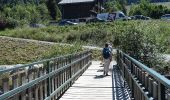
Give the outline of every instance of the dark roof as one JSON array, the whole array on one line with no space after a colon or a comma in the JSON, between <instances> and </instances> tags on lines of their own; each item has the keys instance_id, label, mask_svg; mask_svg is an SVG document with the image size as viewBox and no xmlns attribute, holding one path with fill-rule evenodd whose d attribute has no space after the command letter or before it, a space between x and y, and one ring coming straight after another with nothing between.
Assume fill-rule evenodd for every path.
<instances>
[{"instance_id":1,"label":"dark roof","mask_svg":"<svg viewBox=\"0 0 170 100\"><path fill-rule=\"evenodd\" d=\"M57 4L65 4L78 3L90 2L94 2L96 0L62 0Z\"/></svg>"}]
</instances>

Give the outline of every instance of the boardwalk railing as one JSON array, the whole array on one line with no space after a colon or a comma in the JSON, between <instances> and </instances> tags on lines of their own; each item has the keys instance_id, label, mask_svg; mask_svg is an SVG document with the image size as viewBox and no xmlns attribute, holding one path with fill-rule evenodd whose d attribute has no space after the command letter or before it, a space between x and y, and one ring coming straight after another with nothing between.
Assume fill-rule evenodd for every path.
<instances>
[{"instance_id":1,"label":"boardwalk railing","mask_svg":"<svg viewBox=\"0 0 170 100\"><path fill-rule=\"evenodd\" d=\"M144 65L126 54L121 51L117 50L117 63L120 68L123 78L125 79L130 89L132 98L136 100L170 100L170 80L169 80L155 71Z\"/></svg>"},{"instance_id":2,"label":"boardwalk railing","mask_svg":"<svg viewBox=\"0 0 170 100\"><path fill-rule=\"evenodd\" d=\"M16 66L13 68L2 70L0 70L1 79L0 80L0 89L1 91L0 100L51 100L55 100L61 96L73 83L88 67L91 63L91 54L90 50L85 52L77 53L76 54L59 57L45 60L29 64Z\"/></svg>"}]
</instances>

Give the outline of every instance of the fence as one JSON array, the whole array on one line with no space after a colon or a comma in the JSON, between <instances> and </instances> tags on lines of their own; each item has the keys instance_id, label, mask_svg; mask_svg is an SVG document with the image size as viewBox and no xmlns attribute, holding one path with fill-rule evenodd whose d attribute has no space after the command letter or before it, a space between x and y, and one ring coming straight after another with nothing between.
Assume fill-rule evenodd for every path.
<instances>
[{"instance_id":1,"label":"fence","mask_svg":"<svg viewBox=\"0 0 170 100\"><path fill-rule=\"evenodd\" d=\"M91 63L91 54L90 50L85 52L77 53L76 54L59 57L45 60L29 64L16 66L13 68L2 70L0 70L1 79L0 80L0 89L1 91L0 100L54 100L60 97L73 83L88 67Z\"/></svg>"},{"instance_id":2,"label":"fence","mask_svg":"<svg viewBox=\"0 0 170 100\"><path fill-rule=\"evenodd\" d=\"M138 100L170 100L170 80L169 80L162 75L161 75L155 71L144 65L126 54L119 50L117 50L117 60L118 66L119 66L123 77L126 81L128 85L131 92L131 95L133 99Z\"/></svg>"}]
</instances>

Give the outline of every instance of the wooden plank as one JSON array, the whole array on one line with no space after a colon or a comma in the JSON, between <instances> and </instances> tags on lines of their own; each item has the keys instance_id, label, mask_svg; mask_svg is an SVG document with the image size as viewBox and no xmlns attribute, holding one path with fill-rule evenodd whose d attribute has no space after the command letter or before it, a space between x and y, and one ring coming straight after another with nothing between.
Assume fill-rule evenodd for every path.
<instances>
[{"instance_id":1,"label":"wooden plank","mask_svg":"<svg viewBox=\"0 0 170 100\"><path fill-rule=\"evenodd\" d=\"M61 100L115 100L113 99L113 95L121 96L119 95L121 94L112 94L113 90L112 83L112 71L110 72L109 73L110 76L103 76L103 72L100 70L103 70L103 67L98 67L100 66L100 62L94 61L90 67L83 73L81 77L76 80L72 86L72 87L69 88L60 99ZM123 100L127 100L129 99L125 99ZM110 67L112 67L111 65ZM118 91L117 93L119 93Z\"/></svg>"}]
</instances>

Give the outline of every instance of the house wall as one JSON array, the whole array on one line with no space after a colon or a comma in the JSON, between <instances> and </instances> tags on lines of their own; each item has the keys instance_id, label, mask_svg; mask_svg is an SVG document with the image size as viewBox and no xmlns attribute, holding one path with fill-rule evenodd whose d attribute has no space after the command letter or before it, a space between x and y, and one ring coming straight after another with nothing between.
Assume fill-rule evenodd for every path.
<instances>
[{"instance_id":1,"label":"house wall","mask_svg":"<svg viewBox=\"0 0 170 100\"><path fill-rule=\"evenodd\" d=\"M91 13L90 10L92 10L95 4L94 2L91 2L87 3L82 3L68 4L61 5L62 11L62 19L75 19L79 18L90 17Z\"/></svg>"}]
</instances>

